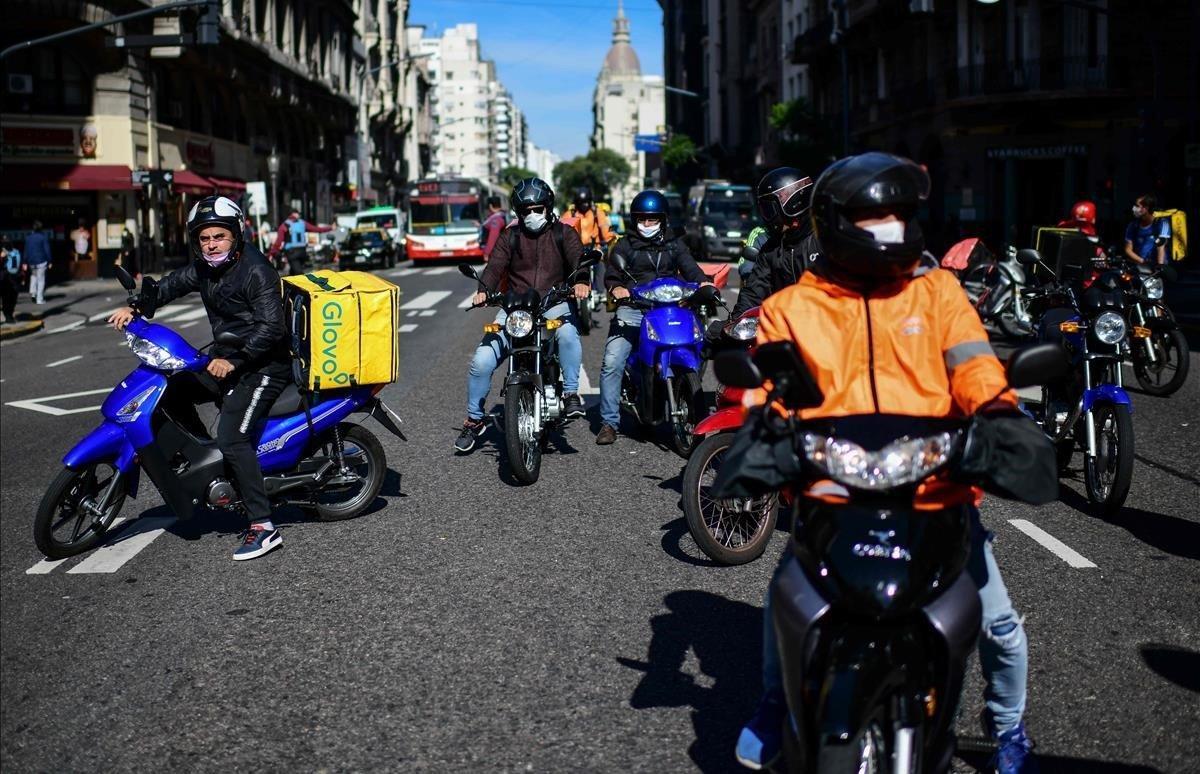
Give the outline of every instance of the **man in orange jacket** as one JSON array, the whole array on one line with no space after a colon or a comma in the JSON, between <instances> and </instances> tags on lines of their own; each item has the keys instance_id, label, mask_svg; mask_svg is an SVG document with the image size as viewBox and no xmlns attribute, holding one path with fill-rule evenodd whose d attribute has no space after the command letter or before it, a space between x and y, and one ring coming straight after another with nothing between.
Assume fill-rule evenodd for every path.
<instances>
[{"instance_id":1,"label":"man in orange jacket","mask_svg":"<svg viewBox=\"0 0 1200 774\"><path fill-rule=\"evenodd\" d=\"M607 247L614 239L608 215L594 205L591 189L582 186L575 191L571 211L561 219L564 223L574 228L579 233L581 242L585 249L594 248L607 252ZM594 291L603 291L603 273L593 269L593 278L591 284Z\"/></svg>"},{"instance_id":2,"label":"man in orange jacket","mask_svg":"<svg viewBox=\"0 0 1200 774\"><path fill-rule=\"evenodd\" d=\"M911 161L883 153L869 153L835 162L817 181L812 196L812 219L825 255L798 282L766 299L759 319L758 342L793 341L825 397L821 406L801 412L801 419L880 413L959 418L990 411L1010 422L1030 422L1018 414L1016 401L980 321L954 276L923 256L924 240L915 213L930 187L927 173ZM982 529L976 512L969 570L979 588L983 609L979 659L987 683L985 723L999 744L995 769L1003 774L1029 774L1036 767L1022 720L1026 699L1027 645L1021 618L1013 608L992 553L991 536ZM787 714L768 594L764 616L764 698L755 716L743 730L737 744L737 759L749 768L762 768L780 752L780 729ZM977 503L981 492L967 483L937 478L918 489L916 505L936 508L951 504ZM1040 468L1053 465L1053 451L1037 431L1026 456Z\"/></svg>"}]
</instances>

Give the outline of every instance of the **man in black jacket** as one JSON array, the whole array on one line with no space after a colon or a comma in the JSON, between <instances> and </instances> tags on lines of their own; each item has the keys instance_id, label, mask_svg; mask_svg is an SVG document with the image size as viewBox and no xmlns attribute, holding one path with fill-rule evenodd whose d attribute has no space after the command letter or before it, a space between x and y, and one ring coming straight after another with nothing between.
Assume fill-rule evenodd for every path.
<instances>
[{"instance_id":1,"label":"man in black jacket","mask_svg":"<svg viewBox=\"0 0 1200 774\"><path fill-rule=\"evenodd\" d=\"M630 286L652 281L657 278L679 276L690 283L711 284L678 236L667 233L668 204L664 194L649 189L638 194L631 203L630 212L634 227L627 237L617 242L613 252L624 257L633 281L610 269L605 272L605 285L610 294L618 300L630 297ZM625 365L640 332L643 312L630 306L620 306L611 321L600 377L600 409L602 424L596 438L596 444L605 445L615 442L620 419L620 389Z\"/></svg>"},{"instance_id":2,"label":"man in black jacket","mask_svg":"<svg viewBox=\"0 0 1200 774\"><path fill-rule=\"evenodd\" d=\"M272 405L290 379L290 364L279 276L256 247L244 243L242 210L226 197L210 196L197 203L189 213L188 228L192 262L164 277L159 284L143 292L135 306L147 319L168 302L196 291L201 294L215 338L225 333L242 338L240 345L215 344L205 374L180 373L173 377L167 396L167 411L183 426L202 437L208 435L196 412L195 403L217 400L221 408L216 441L240 492L250 524L233 556L236 561L257 558L282 544L282 537L271 521L271 509L256 451L258 438ZM108 318L115 328L123 329L135 315L134 308L126 307Z\"/></svg>"},{"instance_id":3,"label":"man in black jacket","mask_svg":"<svg viewBox=\"0 0 1200 774\"><path fill-rule=\"evenodd\" d=\"M758 256L753 269L743 282L732 315L735 319L749 309L759 306L768 296L796 282L808 267L820 254L820 246L812 230L808 215L813 181L794 168L784 167L770 171L759 183L757 193L759 211L768 232L767 237L751 247L757 248Z\"/></svg>"}]
</instances>

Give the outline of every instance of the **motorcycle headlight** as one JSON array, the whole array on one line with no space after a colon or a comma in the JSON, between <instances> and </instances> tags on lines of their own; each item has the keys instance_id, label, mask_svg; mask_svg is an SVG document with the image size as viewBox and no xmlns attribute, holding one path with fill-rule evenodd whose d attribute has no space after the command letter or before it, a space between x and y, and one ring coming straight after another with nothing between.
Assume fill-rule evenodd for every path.
<instances>
[{"instance_id":1,"label":"motorcycle headlight","mask_svg":"<svg viewBox=\"0 0 1200 774\"><path fill-rule=\"evenodd\" d=\"M682 285L674 283L669 283L654 287L653 289L639 291L638 295L643 299L661 303L669 303L682 301L688 294Z\"/></svg>"},{"instance_id":2,"label":"motorcycle headlight","mask_svg":"<svg viewBox=\"0 0 1200 774\"><path fill-rule=\"evenodd\" d=\"M1147 277L1142 280L1142 286L1145 297L1151 300L1160 300L1163 296L1163 280L1159 277L1154 276L1152 277Z\"/></svg>"},{"instance_id":3,"label":"motorcycle headlight","mask_svg":"<svg viewBox=\"0 0 1200 774\"><path fill-rule=\"evenodd\" d=\"M147 365L158 370L175 371L186 367L185 361L173 355L167 350L140 336L127 332L126 336L128 346L138 358Z\"/></svg>"},{"instance_id":4,"label":"motorcycle headlight","mask_svg":"<svg viewBox=\"0 0 1200 774\"><path fill-rule=\"evenodd\" d=\"M704 237L713 238L717 237L716 231L714 227L710 225L705 225L703 228Z\"/></svg>"},{"instance_id":5,"label":"motorcycle headlight","mask_svg":"<svg viewBox=\"0 0 1200 774\"><path fill-rule=\"evenodd\" d=\"M832 479L844 485L860 489L883 490L918 482L935 472L950 460L957 435L946 432L931 436L913 439L906 437L897 440L877 451L867 451L857 444L847 440L822 436L814 433L804 433L803 442L807 458Z\"/></svg>"},{"instance_id":6,"label":"motorcycle headlight","mask_svg":"<svg viewBox=\"0 0 1200 774\"><path fill-rule=\"evenodd\" d=\"M1127 326L1124 319L1117 313L1109 311L1099 314L1092 322L1091 327L1094 334L1099 341L1111 345L1120 342L1126 335Z\"/></svg>"},{"instance_id":7,"label":"motorcycle headlight","mask_svg":"<svg viewBox=\"0 0 1200 774\"><path fill-rule=\"evenodd\" d=\"M533 316L529 311L523 310L516 310L508 314L505 324L505 331L511 337L517 339L526 337L533 331Z\"/></svg>"},{"instance_id":8,"label":"motorcycle headlight","mask_svg":"<svg viewBox=\"0 0 1200 774\"><path fill-rule=\"evenodd\" d=\"M754 317L748 317L739 320L727 329L727 334L732 338L739 341L747 341L755 339L758 328L758 318Z\"/></svg>"}]
</instances>

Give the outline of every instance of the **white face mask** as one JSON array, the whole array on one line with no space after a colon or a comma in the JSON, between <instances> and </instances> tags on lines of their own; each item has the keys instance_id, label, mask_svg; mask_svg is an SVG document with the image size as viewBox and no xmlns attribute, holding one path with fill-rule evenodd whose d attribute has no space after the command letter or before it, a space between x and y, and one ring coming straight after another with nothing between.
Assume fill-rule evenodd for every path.
<instances>
[{"instance_id":1,"label":"white face mask","mask_svg":"<svg viewBox=\"0 0 1200 774\"><path fill-rule=\"evenodd\" d=\"M650 225L637 224L637 229L640 235L645 238L652 238L658 234L661 228L661 224L655 222Z\"/></svg>"},{"instance_id":2,"label":"white face mask","mask_svg":"<svg viewBox=\"0 0 1200 774\"><path fill-rule=\"evenodd\" d=\"M1138 205L1134 205L1132 208L1132 213L1134 217L1139 218L1143 217L1146 211L1144 208Z\"/></svg>"},{"instance_id":3,"label":"white face mask","mask_svg":"<svg viewBox=\"0 0 1200 774\"><path fill-rule=\"evenodd\" d=\"M905 234L905 223L897 220L866 226L862 228L872 234L877 242L893 244L903 243Z\"/></svg>"},{"instance_id":4,"label":"white face mask","mask_svg":"<svg viewBox=\"0 0 1200 774\"><path fill-rule=\"evenodd\" d=\"M227 251L223 253L213 254L203 254L202 257L211 267L218 267L227 261L232 251Z\"/></svg>"},{"instance_id":5,"label":"white face mask","mask_svg":"<svg viewBox=\"0 0 1200 774\"><path fill-rule=\"evenodd\" d=\"M531 213L526 214L523 220L525 227L534 232L540 231L545 225L547 221L545 213Z\"/></svg>"}]
</instances>

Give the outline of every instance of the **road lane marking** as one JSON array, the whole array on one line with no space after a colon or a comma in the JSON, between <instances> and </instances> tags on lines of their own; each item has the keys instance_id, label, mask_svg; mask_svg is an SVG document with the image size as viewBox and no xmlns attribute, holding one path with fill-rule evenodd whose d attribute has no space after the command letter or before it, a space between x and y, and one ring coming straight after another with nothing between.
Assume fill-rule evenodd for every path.
<instances>
[{"instance_id":1,"label":"road lane marking","mask_svg":"<svg viewBox=\"0 0 1200 774\"><path fill-rule=\"evenodd\" d=\"M138 519L129 534L122 534L114 543L102 546L94 551L84 561L68 570L66 574L105 573L114 573L122 566L162 534L169 525L174 521L174 517L158 517L152 518Z\"/></svg>"},{"instance_id":2,"label":"road lane marking","mask_svg":"<svg viewBox=\"0 0 1200 774\"><path fill-rule=\"evenodd\" d=\"M442 267L431 268L424 272L426 276L432 276L444 274L458 271L457 267L453 266L448 266Z\"/></svg>"},{"instance_id":3,"label":"road lane marking","mask_svg":"<svg viewBox=\"0 0 1200 774\"><path fill-rule=\"evenodd\" d=\"M88 322L97 322L102 320L106 320L113 314L124 308L125 307L118 307L102 313L92 315L88 318Z\"/></svg>"},{"instance_id":4,"label":"road lane marking","mask_svg":"<svg viewBox=\"0 0 1200 774\"><path fill-rule=\"evenodd\" d=\"M1013 519L1008 522L1074 568L1097 568L1095 564L1062 542L1039 527L1024 519Z\"/></svg>"},{"instance_id":5,"label":"road lane marking","mask_svg":"<svg viewBox=\"0 0 1200 774\"><path fill-rule=\"evenodd\" d=\"M458 309L466 309L470 308L473 304L475 293L476 292L472 292L461 302L457 306Z\"/></svg>"},{"instance_id":6,"label":"road lane marking","mask_svg":"<svg viewBox=\"0 0 1200 774\"><path fill-rule=\"evenodd\" d=\"M175 323L197 320L207 316L208 312L207 307L201 306L201 307L189 309L185 308L184 312L171 318L172 322Z\"/></svg>"},{"instance_id":7,"label":"road lane marking","mask_svg":"<svg viewBox=\"0 0 1200 774\"><path fill-rule=\"evenodd\" d=\"M1037 386L1023 388L1016 390L1018 396L1022 401L1038 403L1040 404L1042 399L1042 388Z\"/></svg>"},{"instance_id":8,"label":"road lane marking","mask_svg":"<svg viewBox=\"0 0 1200 774\"><path fill-rule=\"evenodd\" d=\"M183 325L179 326L179 329L185 329L199 324L201 322L198 320L194 320Z\"/></svg>"},{"instance_id":9,"label":"road lane marking","mask_svg":"<svg viewBox=\"0 0 1200 774\"><path fill-rule=\"evenodd\" d=\"M78 328L85 324L86 319L82 319L60 327L44 331L45 334L53 334L65 332Z\"/></svg>"},{"instance_id":10,"label":"road lane marking","mask_svg":"<svg viewBox=\"0 0 1200 774\"><path fill-rule=\"evenodd\" d=\"M100 405L66 409L44 404L48 402L112 392L112 387L99 389L47 396L39 398L8 402L4 405L30 410L55 416L61 416L98 410Z\"/></svg>"},{"instance_id":11,"label":"road lane marking","mask_svg":"<svg viewBox=\"0 0 1200 774\"><path fill-rule=\"evenodd\" d=\"M433 316L437 314L437 309L430 309L428 310L422 310L418 313L420 317L429 317Z\"/></svg>"},{"instance_id":12,"label":"road lane marking","mask_svg":"<svg viewBox=\"0 0 1200 774\"><path fill-rule=\"evenodd\" d=\"M66 558L54 560L44 558L33 566L26 570L26 574L48 574L61 565L73 557L66 557ZM127 519L125 517L117 517L108 528L109 533L115 529Z\"/></svg>"},{"instance_id":13,"label":"road lane marking","mask_svg":"<svg viewBox=\"0 0 1200 774\"><path fill-rule=\"evenodd\" d=\"M427 309L431 308L443 300L451 295L451 291L426 291L406 303L401 305L400 309L404 311Z\"/></svg>"},{"instance_id":14,"label":"road lane marking","mask_svg":"<svg viewBox=\"0 0 1200 774\"><path fill-rule=\"evenodd\" d=\"M385 276L399 277L410 276L419 273L423 270L415 267L407 267L401 269L385 272Z\"/></svg>"},{"instance_id":15,"label":"road lane marking","mask_svg":"<svg viewBox=\"0 0 1200 774\"><path fill-rule=\"evenodd\" d=\"M409 324L403 324L399 326L398 331L400 333L407 333L417 329L418 325L419 324L411 323Z\"/></svg>"},{"instance_id":16,"label":"road lane marking","mask_svg":"<svg viewBox=\"0 0 1200 774\"><path fill-rule=\"evenodd\" d=\"M598 395L600 391L592 386L585 367L581 366L579 377L579 395Z\"/></svg>"},{"instance_id":17,"label":"road lane marking","mask_svg":"<svg viewBox=\"0 0 1200 774\"><path fill-rule=\"evenodd\" d=\"M82 359L84 355L76 355L49 363L44 367L51 368L56 367L71 362Z\"/></svg>"}]
</instances>

